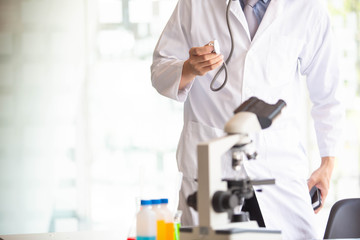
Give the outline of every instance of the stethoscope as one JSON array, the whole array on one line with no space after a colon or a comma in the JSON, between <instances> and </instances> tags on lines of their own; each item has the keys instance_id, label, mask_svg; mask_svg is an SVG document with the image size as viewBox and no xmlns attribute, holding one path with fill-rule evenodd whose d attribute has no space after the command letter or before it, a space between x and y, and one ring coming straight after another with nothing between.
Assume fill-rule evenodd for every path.
<instances>
[{"instance_id":1,"label":"stethoscope","mask_svg":"<svg viewBox=\"0 0 360 240\"><path fill-rule=\"evenodd\" d=\"M231 49L228 57L221 67L217 72L213 78L210 85L210 89L213 91L218 91L222 89L226 84L227 83L228 75L227 65L229 62L232 56L234 48L233 37L229 19L229 12L231 4L232 1L236 1L234 0L229 0L228 5L226 11L226 19L228 30L230 35L231 43ZM225 71L225 78L221 86L217 88L214 85L216 80L220 74L224 69ZM220 53L220 48L217 40L214 40L214 43L210 43L209 45L213 45L214 47L214 52L218 54Z\"/></svg>"}]
</instances>

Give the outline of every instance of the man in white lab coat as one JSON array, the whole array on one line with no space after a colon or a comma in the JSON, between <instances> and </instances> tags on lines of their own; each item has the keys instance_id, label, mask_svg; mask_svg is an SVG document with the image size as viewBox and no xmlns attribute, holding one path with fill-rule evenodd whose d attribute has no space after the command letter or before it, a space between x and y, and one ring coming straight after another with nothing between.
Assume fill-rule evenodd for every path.
<instances>
[{"instance_id":1,"label":"man in white lab coat","mask_svg":"<svg viewBox=\"0 0 360 240\"><path fill-rule=\"evenodd\" d=\"M329 20L325 5L319 0L261 0L253 5L259 25L253 36L243 10L246 3L236 0L232 2L229 15L234 41L234 50L231 60L228 64L228 82L221 91L214 92L210 90L210 83L223 61L229 56L231 43L226 21L227 0L179 0L177 5L161 36L154 52L153 63L151 67L152 83L160 94L184 103L184 125L178 147L177 156L179 170L183 172L184 178L180 195L180 207L184 212L183 225L194 225L198 224L196 212L186 207L185 198L196 190L197 163L196 148L198 143L224 135L223 128L237 107L251 96L255 96L269 103L274 103L279 99L285 100L287 108L271 127L253 136L259 156L257 160L249 163L246 170L250 177L265 178L276 178L276 185L262 187L263 192L255 192L266 227L282 230L284 239L310 239L318 237L314 224L314 215L309 196L309 189L315 185L320 189L324 202L327 195L335 158L339 143L338 138L341 131L342 110L338 94L339 79ZM303 78L299 74L306 75L306 85L313 105L311 113L314 120L318 145L321 156L321 164L315 172L308 174L308 161L301 136L305 124L299 107L303 105L301 96ZM230 168L230 160L223 157L223 177L234 174ZM212 53L213 46L206 44L217 38L221 49L221 54ZM221 85L224 74L217 78Z\"/></svg>"}]
</instances>

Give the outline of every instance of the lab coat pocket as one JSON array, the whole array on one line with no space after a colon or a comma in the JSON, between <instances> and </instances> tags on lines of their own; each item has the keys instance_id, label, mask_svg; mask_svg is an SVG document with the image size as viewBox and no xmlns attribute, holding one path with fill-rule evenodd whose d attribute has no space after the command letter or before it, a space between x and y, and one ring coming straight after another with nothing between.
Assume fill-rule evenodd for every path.
<instances>
[{"instance_id":1,"label":"lab coat pocket","mask_svg":"<svg viewBox=\"0 0 360 240\"><path fill-rule=\"evenodd\" d=\"M297 73L297 67L298 59L300 52L302 44L302 40L291 37L285 36L272 36L270 40L267 57L266 68L266 78L270 86L278 87L285 85L291 81Z\"/></svg>"}]
</instances>

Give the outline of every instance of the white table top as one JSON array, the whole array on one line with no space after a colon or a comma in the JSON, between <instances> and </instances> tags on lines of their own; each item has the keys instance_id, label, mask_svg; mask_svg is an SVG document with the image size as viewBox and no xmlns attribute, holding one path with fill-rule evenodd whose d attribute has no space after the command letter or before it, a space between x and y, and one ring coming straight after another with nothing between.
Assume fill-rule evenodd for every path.
<instances>
[{"instance_id":1,"label":"white table top","mask_svg":"<svg viewBox=\"0 0 360 240\"><path fill-rule=\"evenodd\" d=\"M85 232L81 232L63 233L47 233L31 234L9 235L0 235L0 240L126 240L120 238L120 232L111 231L89 231ZM345 240L351 240L349 239L342 239ZM360 238L357 238L357 240L360 240ZM335 239L338 240L342 240L340 239Z\"/></svg>"},{"instance_id":2,"label":"white table top","mask_svg":"<svg viewBox=\"0 0 360 240\"><path fill-rule=\"evenodd\" d=\"M121 234L119 232L99 231L86 231L88 232L84 232L62 233L46 233L32 234L10 235L0 235L0 240L55 240L123 240L125 239L120 239Z\"/></svg>"}]
</instances>

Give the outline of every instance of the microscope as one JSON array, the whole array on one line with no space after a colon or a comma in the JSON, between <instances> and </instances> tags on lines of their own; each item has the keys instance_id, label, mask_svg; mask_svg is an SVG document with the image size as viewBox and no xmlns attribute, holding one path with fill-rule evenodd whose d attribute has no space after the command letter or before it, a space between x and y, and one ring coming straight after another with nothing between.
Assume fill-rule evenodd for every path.
<instances>
[{"instance_id":1,"label":"microscope","mask_svg":"<svg viewBox=\"0 0 360 240\"><path fill-rule=\"evenodd\" d=\"M255 239L281 239L281 231L277 230L272 230L258 227L257 221L249 221L249 217L247 213L241 211L244 200L252 197L254 193L253 186L256 185L275 184L275 179L252 180L248 177L244 168L244 161L252 160L256 158L257 154L254 148L252 140L249 135L258 132L262 129L268 128L286 105L284 101L280 100L274 105L269 104L255 97L251 97L237 108L234 112L234 116L225 124L225 129L226 136L211 140L209 142L201 143L197 146L198 166L198 191L188 197L187 204L198 212L199 216L199 226L191 227L184 227L180 229L180 240L233 240L244 239L248 240ZM231 149L232 166L239 176L233 179L221 179L221 156Z\"/></svg>"}]
</instances>

